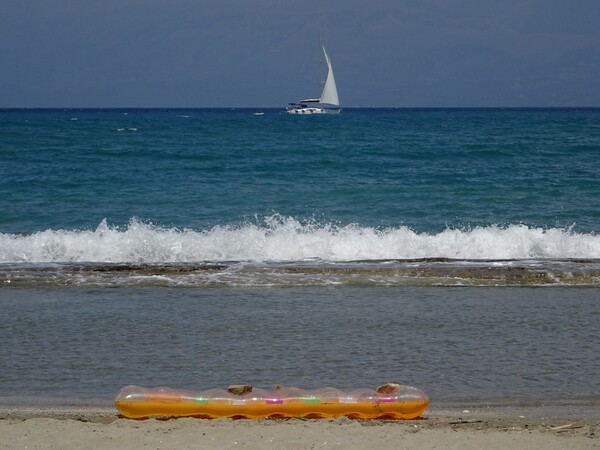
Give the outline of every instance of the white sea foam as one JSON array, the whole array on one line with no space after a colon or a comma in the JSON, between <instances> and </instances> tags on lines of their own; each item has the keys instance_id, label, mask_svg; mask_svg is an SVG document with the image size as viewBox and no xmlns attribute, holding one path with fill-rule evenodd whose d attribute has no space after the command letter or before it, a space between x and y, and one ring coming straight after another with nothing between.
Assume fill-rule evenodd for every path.
<instances>
[{"instance_id":1,"label":"white sea foam","mask_svg":"<svg viewBox=\"0 0 600 450\"><path fill-rule=\"evenodd\" d=\"M356 225L337 226L330 224L307 223L291 218L272 216L260 224L250 223L238 226L218 226L204 230L194 230L159 227L134 219L124 228L109 226L104 219L95 230L45 230L28 235L0 234L0 263L87 262L141 262L146 263L212 261L298 261L314 259L337 261L427 258L476 259L500 260L505 259L558 259L571 258L600 259L600 235L577 233L570 229L543 229L519 225L478 227L468 230L448 229L436 234L418 233L406 227L378 229Z\"/></svg>"}]
</instances>

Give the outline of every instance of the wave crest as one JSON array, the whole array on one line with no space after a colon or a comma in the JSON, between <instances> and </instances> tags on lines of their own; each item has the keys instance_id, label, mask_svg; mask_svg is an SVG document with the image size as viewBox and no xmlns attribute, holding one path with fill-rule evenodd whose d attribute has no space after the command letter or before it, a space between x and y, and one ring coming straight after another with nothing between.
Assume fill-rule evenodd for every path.
<instances>
[{"instance_id":1,"label":"wave crest","mask_svg":"<svg viewBox=\"0 0 600 450\"><path fill-rule=\"evenodd\" d=\"M0 263L102 262L111 263L135 262L142 263L216 261L302 261L314 259L323 261L390 260L438 258L482 260L529 259L600 258L600 235L575 233L572 228L534 228L520 224L501 226L476 227L468 230L446 229L439 233L418 233L405 226L380 229L353 224L340 226L329 223L321 224L314 221L303 222L295 218L275 215L266 218L260 223L245 223L238 226L228 225L202 230L167 228L132 219L126 227L110 227L105 218L95 230L48 230L26 235L0 233Z\"/></svg>"}]
</instances>

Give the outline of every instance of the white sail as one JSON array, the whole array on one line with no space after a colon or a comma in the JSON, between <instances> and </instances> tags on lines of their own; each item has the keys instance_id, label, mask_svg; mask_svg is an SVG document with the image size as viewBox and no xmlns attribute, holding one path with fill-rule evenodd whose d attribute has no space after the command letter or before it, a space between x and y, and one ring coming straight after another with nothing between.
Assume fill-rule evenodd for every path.
<instances>
[{"instance_id":1,"label":"white sail","mask_svg":"<svg viewBox=\"0 0 600 450\"><path fill-rule=\"evenodd\" d=\"M339 99L336 85L332 66L329 58L323 45L323 50L328 68L328 74L326 80L320 99L320 103L324 104L328 104L332 105L339 106Z\"/></svg>"}]
</instances>

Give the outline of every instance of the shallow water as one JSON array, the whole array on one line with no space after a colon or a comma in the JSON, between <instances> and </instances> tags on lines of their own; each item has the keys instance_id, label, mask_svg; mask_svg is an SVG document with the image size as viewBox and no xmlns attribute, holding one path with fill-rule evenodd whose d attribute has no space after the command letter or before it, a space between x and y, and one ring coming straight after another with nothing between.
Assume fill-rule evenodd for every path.
<instances>
[{"instance_id":1,"label":"shallow water","mask_svg":"<svg viewBox=\"0 0 600 450\"><path fill-rule=\"evenodd\" d=\"M600 340L600 305L597 288L527 288L343 287L266 288L131 288L1 289L0 358L4 363L0 378L0 402L83 398L109 402L123 385L133 384L193 389L224 387L233 383L249 383L261 388L277 384L314 388L330 385L344 389L374 386L392 380L421 388L436 402L467 400L521 402L596 399L600 390L600 362L596 355Z\"/></svg>"}]
</instances>

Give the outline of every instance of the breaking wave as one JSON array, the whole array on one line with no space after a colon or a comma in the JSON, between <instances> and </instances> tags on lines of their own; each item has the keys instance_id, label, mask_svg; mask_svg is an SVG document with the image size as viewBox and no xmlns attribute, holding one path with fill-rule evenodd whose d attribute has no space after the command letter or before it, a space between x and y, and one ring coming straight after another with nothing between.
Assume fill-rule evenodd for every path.
<instances>
[{"instance_id":1,"label":"breaking wave","mask_svg":"<svg viewBox=\"0 0 600 450\"><path fill-rule=\"evenodd\" d=\"M411 259L436 258L475 260L559 259L600 259L600 236L575 232L572 228L535 228L519 224L500 226L477 227L470 229L447 229L437 233L418 233L405 226L380 229L353 224L341 226L328 223L304 222L294 218L275 215L266 218L260 223L218 226L203 230L164 228L132 219L126 227L109 226L104 219L95 230L47 230L25 235L0 233L0 263L78 263L82 262L115 263L178 263L240 261L264 262L317 260L334 262L351 261L404 260Z\"/></svg>"}]
</instances>

